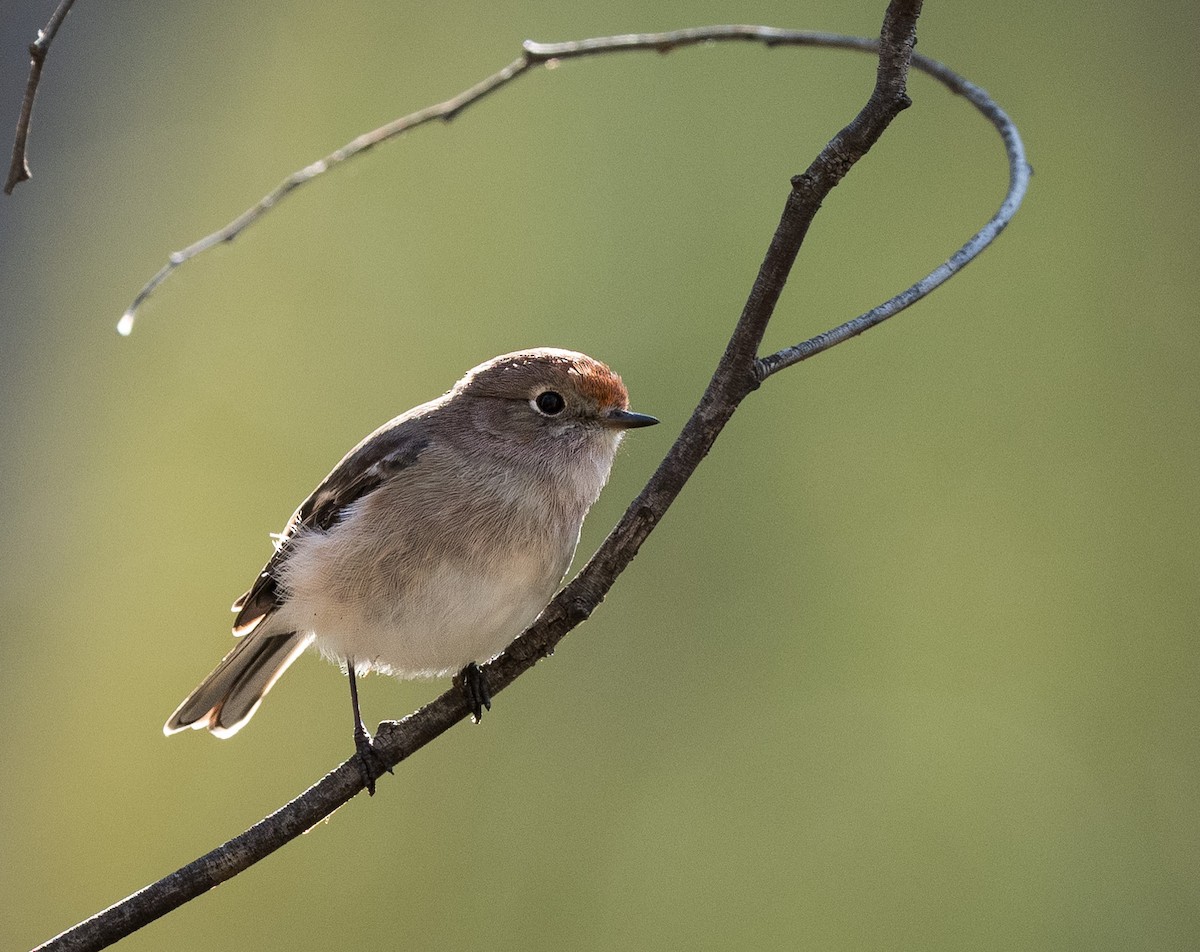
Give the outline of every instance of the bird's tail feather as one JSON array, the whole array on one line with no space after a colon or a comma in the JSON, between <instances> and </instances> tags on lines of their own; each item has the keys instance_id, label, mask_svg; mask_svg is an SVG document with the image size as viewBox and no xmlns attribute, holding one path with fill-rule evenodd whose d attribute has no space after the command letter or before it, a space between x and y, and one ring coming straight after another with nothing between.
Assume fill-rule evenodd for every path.
<instances>
[{"instance_id":1,"label":"bird's tail feather","mask_svg":"<svg viewBox=\"0 0 1200 952\"><path fill-rule=\"evenodd\" d=\"M233 735L247 722L276 681L310 644L314 636L294 632L269 635L256 630L244 636L212 672L181 704L164 725L164 733L169 735L188 728L207 729L217 737L225 738Z\"/></svg>"}]
</instances>

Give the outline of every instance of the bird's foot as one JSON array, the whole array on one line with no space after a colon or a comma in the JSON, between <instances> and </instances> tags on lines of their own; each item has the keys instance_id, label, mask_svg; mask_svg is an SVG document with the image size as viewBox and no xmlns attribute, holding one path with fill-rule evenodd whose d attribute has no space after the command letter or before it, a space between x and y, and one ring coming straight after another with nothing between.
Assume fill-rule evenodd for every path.
<instances>
[{"instance_id":1,"label":"bird's foot","mask_svg":"<svg viewBox=\"0 0 1200 952\"><path fill-rule=\"evenodd\" d=\"M485 673L474 661L465 666L454 680L466 699L472 714L473 722L480 723L484 709L491 711L491 694Z\"/></svg>"},{"instance_id":2,"label":"bird's foot","mask_svg":"<svg viewBox=\"0 0 1200 952\"><path fill-rule=\"evenodd\" d=\"M360 722L354 733L354 738L356 750L355 760L363 783L371 797L375 792L375 780L385 772L393 774L393 768L387 764L373 746L371 736Z\"/></svg>"}]
</instances>

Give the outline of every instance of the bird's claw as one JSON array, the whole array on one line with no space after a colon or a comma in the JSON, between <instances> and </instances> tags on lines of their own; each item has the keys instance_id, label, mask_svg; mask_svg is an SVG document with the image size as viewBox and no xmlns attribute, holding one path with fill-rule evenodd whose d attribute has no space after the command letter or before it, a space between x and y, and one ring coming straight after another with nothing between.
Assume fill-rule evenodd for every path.
<instances>
[{"instance_id":1,"label":"bird's claw","mask_svg":"<svg viewBox=\"0 0 1200 952\"><path fill-rule=\"evenodd\" d=\"M394 773L393 768L385 762L373 745L371 737L364 727L360 724L354 735L356 751L355 759L362 781L371 797L375 792L375 780L385 772Z\"/></svg>"},{"instance_id":2,"label":"bird's claw","mask_svg":"<svg viewBox=\"0 0 1200 952\"><path fill-rule=\"evenodd\" d=\"M490 710L492 697L485 673L476 663L472 662L463 668L456 680L467 702L472 714L473 721L477 724L481 721L483 710Z\"/></svg>"}]
</instances>

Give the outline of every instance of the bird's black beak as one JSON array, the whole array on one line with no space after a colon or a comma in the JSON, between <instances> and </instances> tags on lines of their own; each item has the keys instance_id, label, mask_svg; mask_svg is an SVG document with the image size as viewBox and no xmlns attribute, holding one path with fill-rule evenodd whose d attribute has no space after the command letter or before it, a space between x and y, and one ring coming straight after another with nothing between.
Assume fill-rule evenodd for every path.
<instances>
[{"instance_id":1,"label":"bird's black beak","mask_svg":"<svg viewBox=\"0 0 1200 952\"><path fill-rule=\"evenodd\" d=\"M629 429L645 427L655 425L661 422L656 418L649 415L638 413L628 410L611 410L604 414L604 425L617 429Z\"/></svg>"}]
</instances>

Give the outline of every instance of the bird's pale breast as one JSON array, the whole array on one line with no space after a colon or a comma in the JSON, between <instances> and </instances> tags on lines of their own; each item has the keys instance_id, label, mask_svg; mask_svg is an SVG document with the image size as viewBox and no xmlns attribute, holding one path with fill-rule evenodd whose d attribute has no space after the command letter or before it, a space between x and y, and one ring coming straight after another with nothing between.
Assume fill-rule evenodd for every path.
<instances>
[{"instance_id":1,"label":"bird's pale breast","mask_svg":"<svg viewBox=\"0 0 1200 952\"><path fill-rule=\"evenodd\" d=\"M526 487L527 492L511 493L513 480L523 478L510 472L495 482L497 493L459 491L460 481L443 479L436 454L350 507L341 520L326 530L300 533L280 577L287 595L273 622L277 627L314 632L321 653L340 661L353 657L355 667L408 677L445 675L495 656L533 620L550 599L571 561L584 513L553 514L548 507L517 504L514 498L536 499L545 487Z\"/></svg>"}]
</instances>

